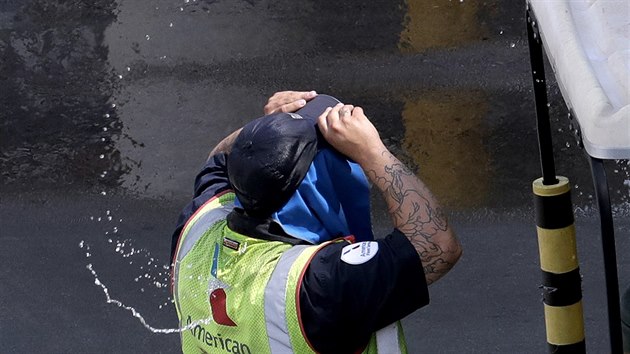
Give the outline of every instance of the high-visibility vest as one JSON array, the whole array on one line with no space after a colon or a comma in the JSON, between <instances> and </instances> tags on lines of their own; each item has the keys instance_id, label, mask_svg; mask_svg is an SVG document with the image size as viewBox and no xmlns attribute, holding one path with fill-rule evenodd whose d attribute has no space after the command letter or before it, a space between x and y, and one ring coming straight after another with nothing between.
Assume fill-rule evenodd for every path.
<instances>
[{"instance_id":1,"label":"high-visibility vest","mask_svg":"<svg viewBox=\"0 0 630 354\"><path fill-rule=\"evenodd\" d=\"M212 199L203 205L189 220L184 227L178 243L173 270L173 294L177 312L180 321L182 348L184 353L216 353L255 354L315 353L306 338L299 316L299 285L311 258L318 250L330 242L318 246L306 245L293 246L287 243L251 238L234 232L227 227L226 217L234 208L234 193L228 192ZM363 353L405 353L406 349L401 327L397 322L373 334Z\"/></svg>"}]
</instances>

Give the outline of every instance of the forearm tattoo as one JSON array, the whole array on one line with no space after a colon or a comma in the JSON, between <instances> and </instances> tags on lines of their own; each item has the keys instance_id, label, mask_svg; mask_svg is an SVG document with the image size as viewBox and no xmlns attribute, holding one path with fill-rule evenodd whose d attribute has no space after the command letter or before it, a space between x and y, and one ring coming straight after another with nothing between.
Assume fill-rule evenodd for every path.
<instances>
[{"instance_id":1,"label":"forearm tattoo","mask_svg":"<svg viewBox=\"0 0 630 354\"><path fill-rule=\"evenodd\" d=\"M423 265L428 285L436 280L451 269L455 265L447 260L453 259L445 254L453 251L446 249L442 249L435 239L439 234L447 231L448 227L447 220L441 209L432 203L433 198L428 190L409 169L388 152L384 152L391 163L384 166L384 170L380 173L374 170L367 171L370 177L380 188L387 202L395 226L406 235L419 254Z\"/></svg>"}]
</instances>

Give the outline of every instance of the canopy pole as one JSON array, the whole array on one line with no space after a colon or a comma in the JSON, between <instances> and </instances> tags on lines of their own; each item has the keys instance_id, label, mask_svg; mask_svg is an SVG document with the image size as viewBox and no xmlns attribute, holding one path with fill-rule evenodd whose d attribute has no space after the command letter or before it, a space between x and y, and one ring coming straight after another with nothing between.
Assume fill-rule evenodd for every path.
<instances>
[{"instance_id":1,"label":"canopy pole","mask_svg":"<svg viewBox=\"0 0 630 354\"><path fill-rule=\"evenodd\" d=\"M570 194L570 186L568 178L556 176L544 68L543 46L534 15L528 3L526 14L528 39L536 112L539 149L543 177L533 181L533 191L535 196L536 216L540 261L543 278L542 290L545 315L545 323L549 353L577 353L584 354L586 350L582 301L581 278L577 256L577 245L575 233L573 210Z\"/></svg>"},{"instance_id":2,"label":"canopy pole","mask_svg":"<svg viewBox=\"0 0 630 354\"><path fill-rule=\"evenodd\" d=\"M622 354L622 339L619 289L613 219L610 201L608 185L603 160L589 156L596 197L600 215L601 231L606 285L609 329L610 337L611 353L616 354Z\"/></svg>"},{"instance_id":3,"label":"canopy pole","mask_svg":"<svg viewBox=\"0 0 630 354\"><path fill-rule=\"evenodd\" d=\"M559 182L556 177L549 114L547 93L544 69L543 49L540 34L537 27L535 19L528 4L526 13L528 40L533 82L537 121L537 127L540 158L544 185L553 185Z\"/></svg>"}]
</instances>

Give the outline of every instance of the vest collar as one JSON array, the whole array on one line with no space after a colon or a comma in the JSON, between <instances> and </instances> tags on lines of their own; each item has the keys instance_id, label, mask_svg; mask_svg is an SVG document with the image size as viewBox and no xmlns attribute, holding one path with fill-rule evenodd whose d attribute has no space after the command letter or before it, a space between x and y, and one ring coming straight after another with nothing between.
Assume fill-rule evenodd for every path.
<instances>
[{"instance_id":1,"label":"vest collar","mask_svg":"<svg viewBox=\"0 0 630 354\"><path fill-rule=\"evenodd\" d=\"M227 226L233 231L246 236L269 241L277 241L294 245L298 245L302 244L306 245L310 245L311 243L294 237L286 233L283 229L277 222L270 218L261 219L246 215L243 209L236 207L227 215Z\"/></svg>"}]
</instances>

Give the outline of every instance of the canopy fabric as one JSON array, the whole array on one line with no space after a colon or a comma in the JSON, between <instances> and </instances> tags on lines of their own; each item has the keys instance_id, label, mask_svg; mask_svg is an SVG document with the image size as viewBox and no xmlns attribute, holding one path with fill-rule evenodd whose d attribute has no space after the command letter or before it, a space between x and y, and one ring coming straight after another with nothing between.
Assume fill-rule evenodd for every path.
<instances>
[{"instance_id":1,"label":"canopy fabric","mask_svg":"<svg viewBox=\"0 0 630 354\"><path fill-rule=\"evenodd\" d=\"M568 106L572 109L581 129L581 134L586 151L590 156L603 159L630 159L630 0L529 0L530 4L535 16L546 54L552 66L561 91Z\"/></svg>"}]
</instances>

